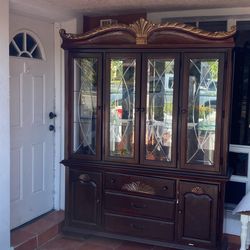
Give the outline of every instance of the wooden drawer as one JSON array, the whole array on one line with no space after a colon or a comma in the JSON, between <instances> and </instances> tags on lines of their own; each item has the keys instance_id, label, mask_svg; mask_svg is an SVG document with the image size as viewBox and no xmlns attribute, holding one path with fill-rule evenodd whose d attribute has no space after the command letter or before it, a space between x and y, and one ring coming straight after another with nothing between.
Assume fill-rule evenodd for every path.
<instances>
[{"instance_id":1,"label":"wooden drawer","mask_svg":"<svg viewBox=\"0 0 250 250\"><path fill-rule=\"evenodd\" d=\"M105 192L105 209L113 212L126 214L132 216L143 216L159 218L166 220L174 220L175 210L175 201L166 201L153 199L149 198L133 196L129 195L119 194L109 192Z\"/></svg>"},{"instance_id":2,"label":"wooden drawer","mask_svg":"<svg viewBox=\"0 0 250 250\"><path fill-rule=\"evenodd\" d=\"M105 173L105 188L107 189L127 192L137 194L145 194L149 195L165 197L170 198L175 198L175 180L155 178L139 176L118 174L109 173Z\"/></svg>"},{"instance_id":3,"label":"wooden drawer","mask_svg":"<svg viewBox=\"0 0 250 250\"><path fill-rule=\"evenodd\" d=\"M118 215L114 214L106 213L105 216L105 229L108 231L113 233L124 234L137 237L142 237L161 240L166 241L174 241L174 223L157 221L158 220L151 220Z\"/></svg>"}]
</instances>

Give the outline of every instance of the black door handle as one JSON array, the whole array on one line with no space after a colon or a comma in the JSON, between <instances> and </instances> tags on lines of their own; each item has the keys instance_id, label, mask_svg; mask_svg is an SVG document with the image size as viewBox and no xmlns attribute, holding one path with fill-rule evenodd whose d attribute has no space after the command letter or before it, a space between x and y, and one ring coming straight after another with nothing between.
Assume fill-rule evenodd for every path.
<instances>
[{"instance_id":1,"label":"black door handle","mask_svg":"<svg viewBox=\"0 0 250 250\"><path fill-rule=\"evenodd\" d=\"M51 112L49 114L49 118L52 119L56 117L57 115L55 113Z\"/></svg>"}]
</instances>

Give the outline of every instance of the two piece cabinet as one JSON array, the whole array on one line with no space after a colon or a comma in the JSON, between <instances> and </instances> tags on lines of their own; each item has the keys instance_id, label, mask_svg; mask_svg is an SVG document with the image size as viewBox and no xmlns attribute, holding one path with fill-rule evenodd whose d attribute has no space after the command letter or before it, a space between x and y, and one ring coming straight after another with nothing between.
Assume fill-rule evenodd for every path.
<instances>
[{"instance_id":1,"label":"two piece cabinet","mask_svg":"<svg viewBox=\"0 0 250 250\"><path fill-rule=\"evenodd\" d=\"M156 25L142 19L128 26L116 24L81 35L68 34L61 30L63 41L62 47L66 50L66 137L66 155L63 163L67 168L67 184L65 232L87 233L163 245L184 249L191 248L220 249L222 236L223 204L225 183L228 179L226 165L228 142L228 125L230 114L231 72L231 53L234 31L218 33L210 33L180 24Z\"/></svg>"}]
</instances>

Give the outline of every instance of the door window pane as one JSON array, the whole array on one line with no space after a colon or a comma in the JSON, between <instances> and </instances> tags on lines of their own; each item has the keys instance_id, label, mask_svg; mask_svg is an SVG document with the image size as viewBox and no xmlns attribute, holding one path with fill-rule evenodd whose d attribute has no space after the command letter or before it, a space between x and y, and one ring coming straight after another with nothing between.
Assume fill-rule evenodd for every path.
<instances>
[{"instance_id":1,"label":"door window pane","mask_svg":"<svg viewBox=\"0 0 250 250\"><path fill-rule=\"evenodd\" d=\"M226 183L225 201L225 203L229 203L228 206L229 208L229 204L235 204L237 205L245 195L246 193L246 183L237 182L231 181L230 181Z\"/></svg>"},{"instance_id":2,"label":"door window pane","mask_svg":"<svg viewBox=\"0 0 250 250\"><path fill-rule=\"evenodd\" d=\"M109 142L110 156L132 158L134 157L134 153L135 120L135 94L136 72L136 59L132 58L122 58L120 59L111 59L110 66L110 82L109 86L110 100L109 108L110 106L109 115L109 133L110 131Z\"/></svg>"},{"instance_id":3,"label":"door window pane","mask_svg":"<svg viewBox=\"0 0 250 250\"><path fill-rule=\"evenodd\" d=\"M248 153L229 152L229 156L228 163L229 168L232 169L232 173L233 175L246 176L248 175Z\"/></svg>"},{"instance_id":4,"label":"door window pane","mask_svg":"<svg viewBox=\"0 0 250 250\"><path fill-rule=\"evenodd\" d=\"M75 152L87 155L96 155L96 128L97 116L96 112L97 102L97 82L98 62L97 58L75 58L74 61L74 103L75 107L74 112L74 150Z\"/></svg>"},{"instance_id":5,"label":"door window pane","mask_svg":"<svg viewBox=\"0 0 250 250\"><path fill-rule=\"evenodd\" d=\"M194 164L213 165L214 163L215 138L216 120L217 94L218 70L219 63L218 59L190 59L189 66L189 77L188 100L188 110L187 139L187 150L186 155L187 163Z\"/></svg>"},{"instance_id":6,"label":"door window pane","mask_svg":"<svg viewBox=\"0 0 250 250\"><path fill-rule=\"evenodd\" d=\"M174 59L148 59L147 83L146 126L146 138L145 142L146 150L146 160L152 160L165 161L170 162L172 159L172 123L173 101L174 77Z\"/></svg>"}]
</instances>

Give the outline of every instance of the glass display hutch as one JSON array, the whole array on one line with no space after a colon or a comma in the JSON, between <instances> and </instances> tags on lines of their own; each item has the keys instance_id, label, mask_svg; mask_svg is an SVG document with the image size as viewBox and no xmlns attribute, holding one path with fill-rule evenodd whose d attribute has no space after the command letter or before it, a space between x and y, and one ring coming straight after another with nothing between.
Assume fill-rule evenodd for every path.
<instances>
[{"instance_id":1,"label":"glass display hutch","mask_svg":"<svg viewBox=\"0 0 250 250\"><path fill-rule=\"evenodd\" d=\"M181 249L222 249L222 237L223 205L225 184L229 177L227 173L226 164L228 148L228 128L230 112L231 78L231 62L234 30L227 32L206 32L190 26L174 23L157 25L141 19L131 25L113 24L81 35L69 34L61 29L62 45L66 52L66 151L65 158L62 162L67 168L66 189L66 215L64 232L72 233L100 235L158 245L170 246Z\"/></svg>"}]
</instances>

